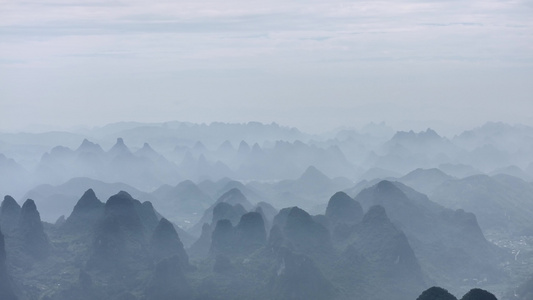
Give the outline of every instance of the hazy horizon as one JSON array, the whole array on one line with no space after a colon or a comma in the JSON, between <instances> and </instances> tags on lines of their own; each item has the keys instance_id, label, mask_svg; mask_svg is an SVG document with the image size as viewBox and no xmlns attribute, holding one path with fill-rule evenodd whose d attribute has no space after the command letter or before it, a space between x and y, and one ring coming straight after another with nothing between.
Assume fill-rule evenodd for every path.
<instances>
[{"instance_id":1,"label":"hazy horizon","mask_svg":"<svg viewBox=\"0 0 533 300\"><path fill-rule=\"evenodd\" d=\"M257 121L267 123L273 122L315 133L341 126L361 126L367 123L384 121L395 128L421 130L429 127L448 134L494 121L533 125L533 84L533 26L531 1L437 1L429 2L409 1L391 2L305 1L246 2L237 0L222 3L217 1L128 1L102 2L94 1L3 1L0 16L0 83L0 127L2 131L19 131L37 127L63 129L81 125L96 126L121 121L158 122L176 120L200 123Z\"/></svg>"}]
</instances>

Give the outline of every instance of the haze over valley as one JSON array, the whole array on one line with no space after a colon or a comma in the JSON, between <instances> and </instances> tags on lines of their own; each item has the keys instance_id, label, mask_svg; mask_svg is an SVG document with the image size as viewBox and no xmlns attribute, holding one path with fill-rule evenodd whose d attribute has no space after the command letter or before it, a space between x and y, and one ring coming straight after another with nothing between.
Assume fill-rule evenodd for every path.
<instances>
[{"instance_id":1,"label":"haze over valley","mask_svg":"<svg viewBox=\"0 0 533 300\"><path fill-rule=\"evenodd\" d=\"M478 0L460 1L378 0L224 0L0 0L0 300L461 300L533 300L533 0Z\"/></svg>"},{"instance_id":2,"label":"haze over valley","mask_svg":"<svg viewBox=\"0 0 533 300\"><path fill-rule=\"evenodd\" d=\"M4 198L0 210L4 257L2 293L14 299L242 299L384 299L413 299L450 293L459 297L482 292L494 294L498 299L530 299L533 266L533 127L490 122L448 138L429 128L423 131L396 131L384 123L371 123L359 129L341 129L313 135L292 127L254 122L197 124L182 122L148 123L124 122L71 132L1 133L0 188Z\"/></svg>"}]
</instances>

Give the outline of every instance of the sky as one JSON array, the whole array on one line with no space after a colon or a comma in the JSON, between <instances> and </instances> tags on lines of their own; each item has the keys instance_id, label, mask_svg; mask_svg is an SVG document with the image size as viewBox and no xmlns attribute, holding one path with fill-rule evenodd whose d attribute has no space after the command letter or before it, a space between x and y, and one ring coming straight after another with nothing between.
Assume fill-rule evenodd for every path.
<instances>
[{"instance_id":1,"label":"sky","mask_svg":"<svg viewBox=\"0 0 533 300\"><path fill-rule=\"evenodd\" d=\"M175 120L194 122L274 122L312 132L322 132L339 126L358 127L370 122L384 122L398 129L421 129L429 127L442 131L465 130L492 120L533 125L533 1L457 0L436 1L250 0L201 1L179 0L165 1L143 0L88 1L59 0L0 0L0 131L68 129L79 125L97 126L120 121L158 122Z\"/></svg>"}]
</instances>

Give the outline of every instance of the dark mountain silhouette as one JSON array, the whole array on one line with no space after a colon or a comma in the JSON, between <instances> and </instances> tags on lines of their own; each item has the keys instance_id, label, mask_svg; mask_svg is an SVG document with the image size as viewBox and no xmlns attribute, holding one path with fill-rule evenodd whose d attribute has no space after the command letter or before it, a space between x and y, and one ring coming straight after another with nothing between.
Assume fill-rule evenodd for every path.
<instances>
[{"instance_id":1,"label":"dark mountain silhouette","mask_svg":"<svg viewBox=\"0 0 533 300\"><path fill-rule=\"evenodd\" d=\"M104 213L104 205L96 196L93 190L89 188L83 195L76 204L72 212L68 218L63 226L64 229L70 231L93 231L98 221L103 217Z\"/></svg>"},{"instance_id":2,"label":"dark mountain silhouette","mask_svg":"<svg viewBox=\"0 0 533 300\"><path fill-rule=\"evenodd\" d=\"M461 298L461 300L497 300L497 298L491 293L485 290L477 288L473 289L472 289Z\"/></svg>"},{"instance_id":3,"label":"dark mountain silhouette","mask_svg":"<svg viewBox=\"0 0 533 300\"><path fill-rule=\"evenodd\" d=\"M413 283L423 284L423 277L419 263L405 235L402 231L397 229L389 219L383 207L377 205L370 208L368 212L364 215L363 221L357 226L353 237L354 241L351 246L354 248L369 261L381 268L387 275L387 277L396 277L396 279L408 278Z\"/></svg>"},{"instance_id":4,"label":"dark mountain silhouette","mask_svg":"<svg viewBox=\"0 0 533 300\"><path fill-rule=\"evenodd\" d=\"M162 218L159 222L152 235L150 242L151 251L157 262L173 256L177 256L183 269L186 270L189 266L189 259L187 254L184 249L184 247L173 225L169 221L164 218Z\"/></svg>"},{"instance_id":5,"label":"dark mountain silhouette","mask_svg":"<svg viewBox=\"0 0 533 300\"><path fill-rule=\"evenodd\" d=\"M11 234L15 230L18 225L18 221L20 213L21 208L19 204L15 201L13 197L6 195L0 206L0 227L3 232L7 234Z\"/></svg>"},{"instance_id":6,"label":"dark mountain silhouette","mask_svg":"<svg viewBox=\"0 0 533 300\"><path fill-rule=\"evenodd\" d=\"M250 213L243 214L239 222L235 228L238 248L240 253L241 252L249 253L259 248L264 246L266 243L266 234L265 225L262 217L260 213L254 212L248 212Z\"/></svg>"},{"instance_id":7,"label":"dark mountain silhouette","mask_svg":"<svg viewBox=\"0 0 533 300\"><path fill-rule=\"evenodd\" d=\"M224 219L217 222L213 231L212 236L210 251L210 255L228 255L233 253L238 249L235 243L236 239L235 235L235 231L230 221L226 219Z\"/></svg>"},{"instance_id":8,"label":"dark mountain silhouette","mask_svg":"<svg viewBox=\"0 0 533 300\"><path fill-rule=\"evenodd\" d=\"M422 292L422 294L415 300L457 300L457 298L444 289L439 287L432 287Z\"/></svg>"},{"instance_id":9,"label":"dark mountain silhouette","mask_svg":"<svg viewBox=\"0 0 533 300\"><path fill-rule=\"evenodd\" d=\"M214 228L208 223L204 223L201 229L201 233L199 238L192 244L188 250L192 257L197 258L205 258L208 254L211 247L211 243L212 233Z\"/></svg>"},{"instance_id":10,"label":"dark mountain silhouette","mask_svg":"<svg viewBox=\"0 0 533 300\"><path fill-rule=\"evenodd\" d=\"M328 230L319 223L315 222L311 216L305 211L297 207L294 207L289 210L284 227L282 227L285 236L292 246L295 251L297 251L309 254L314 253L322 253L332 251L332 246L330 236Z\"/></svg>"},{"instance_id":11,"label":"dark mountain silhouette","mask_svg":"<svg viewBox=\"0 0 533 300\"><path fill-rule=\"evenodd\" d=\"M345 242L337 244L344 250L335 265L335 271L332 275L332 281L346 287L345 293L351 297L363 299L414 299L420 290L426 288L425 279L418 260L405 234L390 221L383 207L377 205L372 207L364 216L363 221L353 227L349 237Z\"/></svg>"},{"instance_id":12,"label":"dark mountain silhouette","mask_svg":"<svg viewBox=\"0 0 533 300\"><path fill-rule=\"evenodd\" d=\"M363 210L360 204L343 192L337 192L330 198L325 214L329 221L332 226L336 225L338 223L354 224L360 222L363 216Z\"/></svg>"},{"instance_id":13,"label":"dark mountain silhouette","mask_svg":"<svg viewBox=\"0 0 533 300\"><path fill-rule=\"evenodd\" d=\"M0 230L0 299L5 300L16 300L19 298L15 295L12 284L12 280L8 273L6 261L6 253L4 235Z\"/></svg>"},{"instance_id":14,"label":"dark mountain silhouette","mask_svg":"<svg viewBox=\"0 0 533 300\"><path fill-rule=\"evenodd\" d=\"M400 229L405 233L417 257L422 260L428 268L438 268L440 272L432 273L431 276L438 276L433 280L459 280L453 278L477 278L482 274L488 278L501 278L501 273L494 265L494 261L498 261L503 258L501 253L495 247L486 240L477 223L475 215L461 211L455 211L444 208L437 204L430 201L427 197L400 183L394 183L387 181L382 181L372 187L364 190L356 196L355 200L361 203L364 209L368 209L374 205L380 205L385 208L390 219ZM460 257L456 254L460 252Z\"/></svg>"},{"instance_id":15,"label":"dark mountain silhouette","mask_svg":"<svg viewBox=\"0 0 533 300\"><path fill-rule=\"evenodd\" d=\"M194 235L198 236L204 223L212 224L214 230L215 223L222 218L229 218L235 226L241 215L246 212L246 207L253 208L253 206L238 189L232 189L225 193L217 199L215 203L210 206L204 213L199 222L191 228L190 233ZM218 205L217 214L213 212Z\"/></svg>"},{"instance_id":16,"label":"dark mountain silhouette","mask_svg":"<svg viewBox=\"0 0 533 300\"><path fill-rule=\"evenodd\" d=\"M106 200L104 211L104 217L97 226L95 233L95 239L92 248L92 253L87 264L87 268L105 271L121 271L144 269L151 264L150 256L146 242L144 226L135 208L135 200L127 193L122 191Z\"/></svg>"},{"instance_id":17,"label":"dark mountain silhouette","mask_svg":"<svg viewBox=\"0 0 533 300\"><path fill-rule=\"evenodd\" d=\"M283 248L279 255L276 273L273 276L270 283L271 299L276 299L283 300L287 299L302 300L306 299L321 300L332 299L335 294L333 286L323 275L312 259L304 255L292 253L289 249Z\"/></svg>"},{"instance_id":18,"label":"dark mountain silhouette","mask_svg":"<svg viewBox=\"0 0 533 300\"><path fill-rule=\"evenodd\" d=\"M40 216L34 201L28 198L24 203L21 209L17 229L17 234L21 240L23 251L35 259L40 260L44 259L49 255L50 249L50 244L47 236L44 231Z\"/></svg>"},{"instance_id":19,"label":"dark mountain silhouette","mask_svg":"<svg viewBox=\"0 0 533 300\"><path fill-rule=\"evenodd\" d=\"M192 299L193 295L193 291L187 281L182 268L183 263L180 261L178 256L174 256L163 260L156 265L155 271L152 279L145 292L147 300L164 300L187 299Z\"/></svg>"},{"instance_id":20,"label":"dark mountain silhouette","mask_svg":"<svg viewBox=\"0 0 533 300\"><path fill-rule=\"evenodd\" d=\"M32 189L25 194L25 198L33 199L39 205L43 219L50 222L55 220L62 215L68 215L72 212L72 208L77 202L85 191L91 189L103 199L107 199L119 191L125 191L132 195L134 198L144 200L153 200L149 195L131 186L123 183L108 183L101 181L88 178L73 178L58 186L46 185L40 185Z\"/></svg>"},{"instance_id":21,"label":"dark mountain silhouette","mask_svg":"<svg viewBox=\"0 0 533 300\"><path fill-rule=\"evenodd\" d=\"M146 236L150 235L159 223L159 219L156 212L153 207L152 203L149 201L142 202L142 203L138 200L134 199L134 205L136 212L140 219L144 229Z\"/></svg>"}]
</instances>

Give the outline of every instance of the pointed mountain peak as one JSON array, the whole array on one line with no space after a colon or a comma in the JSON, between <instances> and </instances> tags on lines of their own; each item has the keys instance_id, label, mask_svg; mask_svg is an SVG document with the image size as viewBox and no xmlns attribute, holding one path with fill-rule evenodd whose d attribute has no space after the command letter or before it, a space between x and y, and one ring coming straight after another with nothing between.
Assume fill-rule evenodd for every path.
<instances>
[{"instance_id":1,"label":"pointed mountain peak","mask_svg":"<svg viewBox=\"0 0 533 300\"><path fill-rule=\"evenodd\" d=\"M131 195L124 191L120 191L119 193L110 197L105 204L104 209L104 216L110 220L114 220L126 228L143 235L143 226L141 218L135 206L138 201L132 198Z\"/></svg>"},{"instance_id":2,"label":"pointed mountain peak","mask_svg":"<svg viewBox=\"0 0 533 300\"><path fill-rule=\"evenodd\" d=\"M9 211L20 211L21 207L20 206L15 200L14 198L9 195L6 195L1 205L0 206L0 212Z\"/></svg>"},{"instance_id":3,"label":"pointed mountain peak","mask_svg":"<svg viewBox=\"0 0 533 300\"><path fill-rule=\"evenodd\" d=\"M419 135L421 137L429 139L429 138L436 139L440 139L441 137L437 132L430 128L426 128L428 129L424 132L420 132Z\"/></svg>"},{"instance_id":4,"label":"pointed mountain peak","mask_svg":"<svg viewBox=\"0 0 533 300\"><path fill-rule=\"evenodd\" d=\"M162 218L157 225L152 235L151 242L152 251L157 260L160 260L171 257L177 254L183 267L188 267L189 263L189 259L177 232L172 223L166 219Z\"/></svg>"},{"instance_id":5,"label":"pointed mountain peak","mask_svg":"<svg viewBox=\"0 0 533 300\"><path fill-rule=\"evenodd\" d=\"M88 189L82 196L78 201L74 208L75 212L77 210L83 210L90 209L96 207L100 207L104 204L96 197L96 195L92 189Z\"/></svg>"},{"instance_id":6,"label":"pointed mountain peak","mask_svg":"<svg viewBox=\"0 0 533 300\"><path fill-rule=\"evenodd\" d=\"M254 145L252 147L252 153L262 153L263 151L259 144L258 143L254 143Z\"/></svg>"},{"instance_id":7,"label":"pointed mountain peak","mask_svg":"<svg viewBox=\"0 0 533 300\"><path fill-rule=\"evenodd\" d=\"M403 192L390 181L386 180L382 180L375 186L377 192L386 193L393 193L398 192L402 193Z\"/></svg>"},{"instance_id":8,"label":"pointed mountain peak","mask_svg":"<svg viewBox=\"0 0 533 300\"><path fill-rule=\"evenodd\" d=\"M241 141L238 148L238 152L241 154L245 154L249 153L251 149L250 148L249 144L246 141L242 140Z\"/></svg>"},{"instance_id":9,"label":"pointed mountain peak","mask_svg":"<svg viewBox=\"0 0 533 300\"><path fill-rule=\"evenodd\" d=\"M200 141L198 141L194 144L193 149L196 151L202 151L206 150L206 148L204 144Z\"/></svg>"},{"instance_id":10,"label":"pointed mountain peak","mask_svg":"<svg viewBox=\"0 0 533 300\"><path fill-rule=\"evenodd\" d=\"M6 233L10 233L17 228L18 221L21 209L20 205L10 196L6 195L0 207L0 228Z\"/></svg>"},{"instance_id":11,"label":"pointed mountain peak","mask_svg":"<svg viewBox=\"0 0 533 300\"><path fill-rule=\"evenodd\" d=\"M241 191L237 188L233 188L226 192L217 199L216 203L225 202L232 205L239 204L240 204L246 207L251 207L252 205L251 204Z\"/></svg>"},{"instance_id":12,"label":"pointed mountain peak","mask_svg":"<svg viewBox=\"0 0 533 300\"><path fill-rule=\"evenodd\" d=\"M103 213L104 204L97 198L93 190L89 188L82 196L78 201L75 206L71 214L67 219L63 227L68 230L74 230L72 231L83 230L92 230L97 221L102 217Z\"/></svg>"},{"instance_id":13,"label":"pointed mountain peak","mask_svg":"<svg viewBox=\"0 0 533 300\"><path fill-rule=\"evenodd\" d=\"M232 150L232 151L234 150L233 146L229 140L225 140L219 147L218 150L224 150L224 151L228 150Z\"/></svg>"},{"instance_id":14,"label":"pointed mountain peak","mask_svg":"<svg viewBox=\"0 0 533 300\"><path fill-rule=\"evenodd\" d=\"M336 192L330 199L327 206L325 216L333 223L341 222L344 223L356 223L360 221L363 215L363 210L360 204L345 193L343 192Z\"/></svg>"},{"instance_id":15,"label":"pointed mountain peak","mask_svg":"<svg viewBox=\"0 0 533 300\"><path fill-rule=\"evenodd\" d=\"M29 199L24 202L19 217L18 227L22 240L23 251L37 259L45 258L49 252L49 241L44 231L40 216L34 201Z\"/></svg>"},{"instance_id":16,"label":"pointed mountain peak","mask_svg":"<svg viewBox=\"0 0 533 300\"><path fill-rule=\"evenodd\" d=\"M144 152L151 153L156 153L156 151L151 147L149 143L145 142L143 145L143 146L140 150Z\"/></svg>"},{"instance_id":17,"label":"pointed mountain peak","mask_svg":"<svg viewBox=\"0 0 533 300\"><path fill-rule=\"evenodd\" d=\"M77 148L76 152L103 152L101 146L95 143L90 142L88 139L84 139L80 146Z\"/></svg>"},{"instance_id":18,"label":"pointed mountain peak","mask_svg":"<svg viewBox=\"0 0 533 300\"><path fill-rule=\"evenodd\" d=\"M85 199L97 199L96 196L96 195L93 189L91 188L90 188L86 191L85 191L80 200Z\"/></svg>"},{"instance_id":19,"label":"pointed mountain peak","mask_svg":"<svg viewBox=\"0 0 533 300\"><path fill-rule=\"evenodd\" d=\"M331 179L319 170L314 166L310 165L304 172L300 177L299 180L307 181L310 182L329 182Z\"/></svg>"},{"instance_id":20,"label":"pointed mountain peak","mask_svg":"<svg viewBox=\"0 0 533 300\"><path fill-rule=\"evenodd\" d=\"M130 194L125 191L121 191L116 194L112 196L108 199L106 203L106 207L112 207L116 205L122 205L126 204L129 205L133 205L133 198Z\"/></svg>"},{"instance_id":21,"label":"pointed mountain peak","mask_svg":"<svg viewBox=\"0 0 533 300\"><path fill-rule=\"evenodd\" d=\"M123 139L119 137L120 138L117 138L115 145L107 152L113 155L125 154L125 153L129 154L131 153L130 149L126 146Z\"/></svg>"},{"instance_id":22,"label":"pointed mountain peak","mask_svg":"<svg viewBox=\"0 0 533 300\"><path fill-rule=\"evenodd\" d=\"M34 200L30 199L27 199L23 204L22 208L21 209L21 213L25 213L30 212L37 211L37 208L35 203Z\"/></svg>"}]
</instances>

